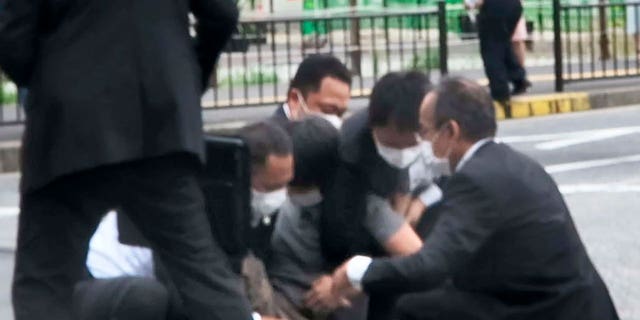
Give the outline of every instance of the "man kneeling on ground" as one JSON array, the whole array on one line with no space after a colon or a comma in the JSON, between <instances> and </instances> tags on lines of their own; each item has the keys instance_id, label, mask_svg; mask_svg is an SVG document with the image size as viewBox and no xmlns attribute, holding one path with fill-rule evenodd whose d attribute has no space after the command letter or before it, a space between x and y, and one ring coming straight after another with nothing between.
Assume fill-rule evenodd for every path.
<instances>
[{"instance_id":1,"label":"man kneeling on ground","mask_svg":"<svg viewBox=\"0 0 640 320\"><path fill-rule=\"evenodd\" d=\"M173 298L174 292L172 283L164 280L161 266L157 264L150 249L123 245L119 243L118 226L115 213L110 213L102 222L91 240L87 261L88 279L76 286L74 294L74 305L78 318L84 320L105 320L114 318L151 320L156 319L184 319L182 308ZM279 126L273 123L263 122L244 128L241 134L250 149L252 173L252 201L251 205L253 217L250 236L254 239L251 243L251 253L245 260L243 273L247 287L259 287L265 290L258 292L248 291L255 317L267 320L269 316L278 317L277 309L273 303L271 287L268 283L260 258L267 249L256 244L264 243L268 246L273 228L272 218L286 199L286 186L293 176L293 160L291 140L286 132ZM255 283L266 283L267 285L256 286Z\"/></svg>"}]
</instances>

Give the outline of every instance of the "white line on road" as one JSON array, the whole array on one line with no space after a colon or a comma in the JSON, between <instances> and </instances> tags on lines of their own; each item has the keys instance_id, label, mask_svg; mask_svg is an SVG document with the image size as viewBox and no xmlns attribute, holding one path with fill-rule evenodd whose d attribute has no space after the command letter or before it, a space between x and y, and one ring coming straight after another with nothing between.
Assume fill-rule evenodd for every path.
<instances>
[{"instance_id":1,"label":"white line on road","mask_svg":"<svg viewBox=\"0 0 640 320\"><path fill-rule=\"evenodd\" d=\"M17 207L8 207L2 206L4 207L0 207L0 218L9 217L14 217L18 215L19 213L19 208Z\"/></svg>"},{"instance_id":2,"label":"white line on road","mask_svg":"<svg viewBox=\"0 0 640 320\"><path fill-rule=\"evenodd\" d=\"M555 141L548 142L537 144L535 147L540 150L553 150L571 146L614 138L640 132L640 127L631 127L629 128L615 128L595 131L590 133L582 134L581 136L562 139Z\"/></svg>"},{"instance_id":3,"label":"white line on road","mask_svg":"<svg viewBox=\"0 0 640 320\"><path fill-rule=\"evenodd\" d=\"M510 143L540 142L544 141L559 140L536 145L536 148L544 150L550 150L593 141L597 141L611 138L640 132L640 126L631 126L629 127L620 127L586 130L565 132L546 134L538 134L500 137L496 139L501 142Z\"/></svg>"},{"instance_id":4,"label":"white line on road","mask_svg":"<svg viewBox=\"0 0 640 320\"><path fill-rule=\"evenodd\" d=\"M636 162L640 162L640 153L635 155L621 157L600 159L596 160L582 161L561 164L546 166L545 168L548 173L558 173L592 168L615 165L619 164Z\"/></svg>"},{"instance_id":5,"label":"white line on road","mask_svg":"<svg viewBox=\"0 0 640 320\"><path fill-rule=\"evenodd\" d=\"M618 184L583 184L563 185L559 186L560 191L565 195L573 194L588 193L640 193L640 185Z\"/></svg>"}]
</instances>

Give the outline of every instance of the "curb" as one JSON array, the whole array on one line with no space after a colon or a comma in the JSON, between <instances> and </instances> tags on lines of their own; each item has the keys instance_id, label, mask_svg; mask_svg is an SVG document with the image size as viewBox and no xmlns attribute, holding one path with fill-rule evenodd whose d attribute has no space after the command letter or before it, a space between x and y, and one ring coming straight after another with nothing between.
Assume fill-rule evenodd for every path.
<instances>
[{"instance_id":1,"label":"curb","mask_svg":"<svg viewBox=\"0 0 640 320\"><path fill-rule=\"evenodd\" d=\"M496 115L499 120L512 119L517 119L583 111L636 104L640 104L640 91L633 87L621 88L590 92L576 92L530 95L514 97L511 102L511 110L506 110L496 103ZM0 142L0 173L14 172L19 171L20 141L11 141L7 142ZM245 122L240 120L231 122L207 125L205 129L216 132L233 130Z\"/></svg>"},{"instance_id":2,"label":"curb","mask_svg":"<svg viewBox=\"0 0 640 320\"><path fill-rule=\"evenodd\" d=\"M495 104L496 110L496 115L499 120L510 119L516 119L533 117L572 112L584 111L592 109L591 99L589 93L583 92L573 92L569 93L561 93L521 96L512 98L510 106L506 109L498 103ZM640 95L636 101L636 103L640 102Z\"/></svg>"}]
</instances>

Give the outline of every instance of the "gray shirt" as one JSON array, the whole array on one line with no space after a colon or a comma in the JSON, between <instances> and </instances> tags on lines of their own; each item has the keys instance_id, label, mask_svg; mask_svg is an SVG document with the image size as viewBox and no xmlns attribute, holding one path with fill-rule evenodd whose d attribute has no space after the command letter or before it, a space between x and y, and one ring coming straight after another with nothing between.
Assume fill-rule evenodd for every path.
<instances>
[{"instance_id":1,"label":"gray shirt","mask_svg":"<svg viewBox=\"0 0 640 320\"><path fill-rule=\"evenodd\" d=\"M323 274L332 271L327 269L327 264L322 254L320 239L320 219L321 209L319 205L305 208L301 208L287 201L280 210L271 241L272 250L267 268L270 279L275 289L282 294L298 307L302 307L304 294L310 289L313 281ZM397 232L404 223L403 217L395 213L386 199L371 194L367 198L367 213L365 221L365 227L381 245L386 243L391 236Z\"/></svg>"},{"instance_id":2,"label":"gray shirt","mask_svg":"<svg viewBox=\"0 0 640 320\"><path fill-rule=\"evenodd\" d=\"M364 223L367 230L380 245L384 245L389 239L389 238L399 230L405 222L404 217L394 211L390 204L389 200L373 194L369 194L366 199L367 203L367 211Z\"/></svg>"},{"instance_id":3,"label":"gray shirt","mask_svg":"<svg viewBox=\"0 0 640 320\"><path fill-rule=\"evenodd\" d=\"M271 242L272 249L267 269L274 288L297 306L303 306L303 298L306 291L310 289L312 282L327 271L325 260L322 255L320 240L320 217L321 209L319 205L311 207L301 208L288 201L281 207Z\"/></svg>"}]
</instances>

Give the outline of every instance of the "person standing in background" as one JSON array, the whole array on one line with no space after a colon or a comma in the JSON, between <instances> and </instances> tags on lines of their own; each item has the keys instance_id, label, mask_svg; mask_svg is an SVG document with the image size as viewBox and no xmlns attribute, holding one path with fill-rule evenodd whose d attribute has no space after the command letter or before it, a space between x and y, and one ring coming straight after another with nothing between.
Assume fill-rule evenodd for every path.
<instances>
[{"instance_id":1,"label":"person standing in background","mask_svg":"<svg viewBox=\"0 0 640 320\"><path fill-rule=\"evenodd\" d=\"M522 67L525 67L526 47L525 41L527 40L528 36L525 17L523 12L517 24L514 32L512 38L512 44L514 52L518 61ZM523 92L514 92L513 95L518 94ZM525 90L527 88L520 88Z\"/></svg>"},{"instance_id":2,"label":"person standing in background","mask_svg":"<svg viewBox=\"0 0 640 320\"><path fill-rule=\"evenodd\" d=\"M514 52L512 44L512 38L519 20L522 16L523 9L520 0L477 0L466 4L467 9L480 9L477 17L478 25L478 32L480 40L480 48L486 74L489 80L489 85L492 98L504 107L509 112L509 101L512 94L524 93L531 84L527 79L525 70L518 60ZM509 83L513 84L513 90L510 91Z\"/></svg>"}]
</instances>

